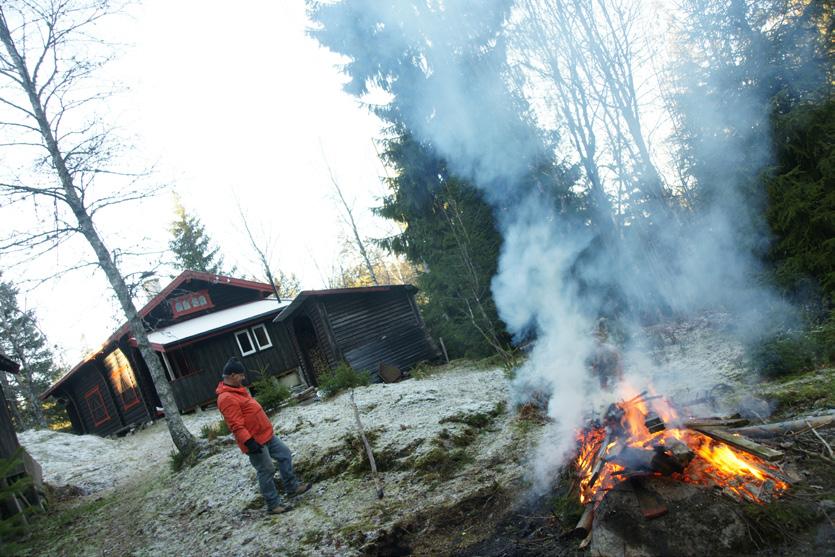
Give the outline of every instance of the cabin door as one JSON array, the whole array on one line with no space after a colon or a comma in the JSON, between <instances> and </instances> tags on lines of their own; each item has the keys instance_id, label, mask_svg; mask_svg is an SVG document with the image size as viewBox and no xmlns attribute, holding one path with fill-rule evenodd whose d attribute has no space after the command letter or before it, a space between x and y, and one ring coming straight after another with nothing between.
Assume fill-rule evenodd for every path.
<instances>
[{"instance_id":1,"label":"cabin door","mask_svg":"<svg viewBox=\"0 0 835 557\"><path fill-rule=\"evenodd\" d=\"M325 373L328 369L327 362L319 345L313 324L310 318L305 315L299 315L293 319L293 329L297 339L300 348L304 366L307 369L314 386L318 386L319 381L318 378L321 373Z\"/></svg>"}]
</instances>

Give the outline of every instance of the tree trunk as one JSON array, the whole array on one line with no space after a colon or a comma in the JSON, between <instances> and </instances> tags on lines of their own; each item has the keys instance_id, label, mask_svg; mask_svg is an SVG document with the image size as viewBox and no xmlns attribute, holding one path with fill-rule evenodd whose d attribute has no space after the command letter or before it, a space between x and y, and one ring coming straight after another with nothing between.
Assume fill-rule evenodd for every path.
<instances>
[{"instance_id":1,"label":"tree trunk","mask_svg":"<svg viewBox=\"0 0 835 557\"><path fill-rule=\"evenodd\" d=\"M191 452L195 447L196 441L183 423L172 392L158 359L150 348L144 326L130 296L129 290L111 255L98 234L74 183L47 117L25 62L16 47L8 29L0 24L0 40L4 43L20 79L20 84L26 93L41 135L61 184L66 202L77 219L80 230L95 252L99 265L105 273L128 321L130 329L136 340L141 354L145 361L165 411L168 428L174 443L180 452Z\"/></svg>"},{"instance_id":2,"label":"tree trunk","mask_svg":"<svg viewBox=\"0 0 835 557\"><path fill-rule=\"evenodd\" d=\"M31 371L28 360L18 340L12 336L10 338L15 354L21 365L20 374L24 380L19 382L28 406L31 410L34 422L35 429L47 429L47 423L43 411L34 388Z\"/></svg>"}]
</instances>

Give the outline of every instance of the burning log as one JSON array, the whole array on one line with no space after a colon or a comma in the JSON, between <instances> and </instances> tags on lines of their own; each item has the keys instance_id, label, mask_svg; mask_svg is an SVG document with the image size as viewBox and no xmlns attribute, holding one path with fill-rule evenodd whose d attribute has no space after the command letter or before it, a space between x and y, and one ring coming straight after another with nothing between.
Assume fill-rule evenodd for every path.
<instances>
[{"instance_id":1,"label":"burning log","mask_svg":"<svg viewBox=\"0 0 835 557\"><path fill-rule=\"evenodd\" d=\"M644 423L649 433L656 433L663 430L667 428L666 427L663 421L657 414L652 413L647 416Z\"/></svg>"},{"instance_id":2,"label":"burning log","mask_svg":"<svg viewBox=\"0 0 835 557\"><path fill-rule=\"evenodd\" d=\"M682 473L696 455L687 445L675 438L666 440L664 445L659 445L655 447L655 454L652 460L652 468L663 475L671 475L674 473Z\"/></svg>"},{"instance_id":3,"label":"burning log","mask_svg":"<svg viewBox=\"0 0 835 557\"><path fill-rule=\"evenodd\" d=\"M725 429L704 427L694 427L693 430L704 434L714 439L721 441L738 449L768 461L773 461L778 460L784 456L782 452L754 442L736 433L732 433Z\"/></svg>"}]
</instances>

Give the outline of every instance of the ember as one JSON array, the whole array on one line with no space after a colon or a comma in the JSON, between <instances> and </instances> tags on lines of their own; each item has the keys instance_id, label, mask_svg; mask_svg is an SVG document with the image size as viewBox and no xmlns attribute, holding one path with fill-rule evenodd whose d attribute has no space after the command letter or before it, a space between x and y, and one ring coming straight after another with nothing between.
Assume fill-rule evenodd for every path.
<instances>
[{"instance_id":1,"label":"ember","mask_svg":"<svg viewBox=\"0 0 835 557\"><path fill-rule=\"evenodd\" d=\"M662 396L649 396L644 392L630 399L610 406L602 420L578 434L579 449L575 464L580 476L579 495L581 503L596 507L608 491L621 482L652 476L668 476L687 483L719 488L736 499L763 504L780 495L789 487L778 468L765 460L703 433L680 426L680 421L674 408Z\"/></svg>"}]
</instances>

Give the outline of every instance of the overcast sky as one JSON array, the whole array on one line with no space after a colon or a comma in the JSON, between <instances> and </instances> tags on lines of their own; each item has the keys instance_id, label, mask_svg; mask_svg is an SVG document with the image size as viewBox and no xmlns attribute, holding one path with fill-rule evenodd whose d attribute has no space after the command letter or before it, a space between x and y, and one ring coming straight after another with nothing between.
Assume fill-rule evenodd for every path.
<instances>
[{"instance_id":1,"label":"overcast sky","mask_svg":"<svg viewBox=\"0 0 835 557\"><path fill-rule=\"evenodd\" d=\"M340 88L345 79L335 67L339 59L304 34L307 24L302 0L256 1L233 3L202 0L144 0L128 17L112 19L102 31L126 44L108 72L130 89L109 103L108 114L121 129L134 137L128 157L140 167L152 164L156 170L149 183L163 184L179 194L186 209L200 217L228 262L237 265L240 274L257 274L260 270L244 237L236 205L240 201L257 235L273 238L273 266L298 274L304 288L321 288L334 267L345 231L323 159L323 151L354 209L364 235L379 237L393 232L392 224L373 217L369 210L385 191L380 179L384 172L372 140L381 137L380 122ZM24 304L35 309L50 342L58 344L70 366L104 340L123 319L111 299L104 276L87 270L53 280L25 294ZM173 195L167 192L154 199L103 214L99 225L110 248L128 249L139 242L148 251L163 251L169 239L168 227L173 217ZM82 241L4 278L18 279L39 276L92 254ZM142 258L127 262L123 272L142 270Z\"/></svg>"}]
</instances>

